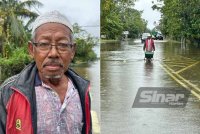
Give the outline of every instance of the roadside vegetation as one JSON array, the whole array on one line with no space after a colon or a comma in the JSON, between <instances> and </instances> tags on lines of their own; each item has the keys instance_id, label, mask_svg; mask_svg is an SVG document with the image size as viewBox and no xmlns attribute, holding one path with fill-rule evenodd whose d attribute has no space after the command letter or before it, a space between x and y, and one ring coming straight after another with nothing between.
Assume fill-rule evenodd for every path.
<instances>
[{"instance_id":1,"label":"roadside vegetation","mask_svg":"<svg viewBox=\"0 0 200 134\"><path fill-rule=\"evenodd\" d=\"M192 44L198 44L196 45L200 46L200 8L200 0L157 0L157 1L152 8L161 12L162 16L161 20L160 21L160 25L158 26L161 31L164 35L173 39L181 41L182 43L186 43L186 41L188 41Z\"/></svg>"},{"instance_id":2,"label":"roadside vegetation","mask_svg":"<svg viewBox=\"0 0 200 134\"><path fill-rule=\"evenodd\" d=\"M135 0L114 0L116 1L111 0L101 0L101 38L104 39L110 39L117 40L122 39L124 35L123 34L124 31L129 31L128 38L136 38L142 33L146 31L147 21L141 18L142 11L139 11L133 8Z\"/></svg>"},{"instance_id":3,"label":"roadside vegetation","mask_svg":"<svg viewBox=\"0 0 200 134\"><path fill-rule=\"evenodd\" d=\"M192 44L197 44L200 48L200 7L199 9L200 4L200 0L162 0L152 1L153 4L152 9L161 12L161 19L159 23L156 27L151 30L147 28L147 21L141 18L142 11L139 11L133 8L136 0L101 0L101 38L103 41L108 40L118 40L123 39L123 32L128 31L129 33L127 37L130 38L139 38L142 33L146 32L150 33L155 36L157 33L161 33L166 38L179 41L185 44L186 42Z\"/></svg>"}]
</instances>

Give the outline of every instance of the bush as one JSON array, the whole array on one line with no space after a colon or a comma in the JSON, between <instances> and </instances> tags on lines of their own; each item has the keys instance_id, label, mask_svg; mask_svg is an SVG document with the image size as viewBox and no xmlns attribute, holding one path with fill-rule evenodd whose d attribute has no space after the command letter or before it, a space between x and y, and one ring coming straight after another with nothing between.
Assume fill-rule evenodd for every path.
<instances>
[{"instance_id":1,"label":"bush","mask_svg":"<svg viewBox=\"0 0 200 134\"><path fill-rule=\"evenodd\" d=\"M25 66L31 62L31 58L29 56L25 47L21 47L23 48L17 48L10 57L9 59L5 58L0 58L1 75L1 80L4 80L9 77L19 73Z\"/></svg>"},{"instance_id":2,"label":"bush","mask_svg":"<svg viewBox=\"0 0 200 134\"><path fill-rule=\"evenodd\" d=\"M97 59L97 55L95 53L92 48L93 48L95 44L93 40L94 39L87 37L89 38L85 39L78 38L74 41L76 41L76 54L74 59L73 62L85 62L92 61L96 59Z\"/></svg>"}]
</instances>

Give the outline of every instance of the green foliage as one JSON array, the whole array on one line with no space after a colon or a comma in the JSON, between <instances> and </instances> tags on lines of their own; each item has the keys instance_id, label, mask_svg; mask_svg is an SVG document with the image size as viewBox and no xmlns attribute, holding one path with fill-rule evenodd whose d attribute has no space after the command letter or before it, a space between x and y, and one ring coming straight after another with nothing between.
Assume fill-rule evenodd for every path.
<instances>
[{"instance_id":1,"label":"green foliage","mask_svg":"<svg viewBox=\"0 0 200 134\"><path fill-rule=\"evenodd\" d=\"M185 38L191 41L193 41L200 42L200 19L199 21L200 13L200 0L159 0L164 3L164 6L159 8L156 8L159 6L154 5L153 8L156 9L160 10L162 14L161 25L161 30L165 35L174 37L175 38Z\"/></svg>"},{"instance_id":2,"label":"green foliage","mask_svg":"<svg viewBox=\"0 0 200 134\"><path fill-rule=\"evenodd\" d=\"M120 12L117 6L117 3L112 0L102 0L101 3L101 35L106 35L106 38L109 39L114 39L119 38L123 30L123 28L120 16Z\"/></svg>"},{"instance_id":3,"label":"green foliage","mask_svg":"<svg viewBox=\"0 0 200 134\"><path fill-rule=\"evenodd\" d=\"M27 48L25 47L20 47L22 48L18 48L14 51L13 52L10 58L0 58L1 75L2 75L0 80L4 80L9 77L18 73L28 64L31 62L31 58L29 56L27 52Z\"/></svg>"},{"instance_id":4,"label":"green foliage","mask_svg":"<svg viewBox=\"0 0 200 134\"><path fill-rule=\"evenodd\" d=\"M34 6L42 6L42 4L37 0L28 0L24 1L14 0L1 0L0 3L0 36L2 40L3 44L11 43L12 44L17 44L20 46L26 42L27 42L29 38L28 38L27 34L28 30L27 28L31 21L33 21L38 15L38 14L30 10L29 9ZM25 27L23 23L23 20L25 17L28 21L27 25ZM2 51L0 48L0 53L2 53Z\"/></svg>"},{"instance_id":5,"label":"green foliage","mask_svg":"<svg viewBox=\"0 0 200 134\"><path fill-rule=\"evenodd\" d=\"M93 47L94 47L96 43L94 38L84 30L76 23L74 23L73 26L74 32L74 36L76 44L76 54L73 61L74 63L79 62L85 62L92 61L96 59L97 59L97 57L94 51L93 52Z\"/></svg>"},{"instance_id":6,"label":"green foliage","mask_svg":"<svg viewBox=\"0 0 200 134\"><path fill-rule=\"evenodd\" d=\"M140 33L144 32L146 28L147 22L141 18L141 13L143 12L140 12L132 8L134 4L134 1L128 0L114 0L116 1L110 0L102 0L101 3L101 35L105 35L106 37L106 39L118 39L122 36L122 32L125 31L129 31L130 35L128 36L131 38L133 38L137 37Z\"/></svg>"},{"instance_id":7,"label":"green foliage","mask_svg":"<svg viewBox=\"0 0 200 134\"><path fill-rule=\"evenodd\" d=\"M129 10L128 8L125 12L125 14L127 14L125 19L126 21L124 23L124 27L125 31L129 31L130 35L129 33L129 38L134 38L138 37L139 34L145 32L146 30L147 22L143 19L141 17L141 13L143 12L140 12L134 9L129 8Z\"/></svg>"},{"instance_id":8,"label":"green foliage","mask_svg":"<svg viewBox=\"0 0 200 134\"><path fill-rule=\"evenodd\" d=\"M87 39L76 38L75 43L76 41L76 54L74 59L73 62L83 62L92 61L96 59L97 57L94 51L93 52L93 48L95 44L92 38L91 37L87 37Z\"/></svg>"}]
</instances>

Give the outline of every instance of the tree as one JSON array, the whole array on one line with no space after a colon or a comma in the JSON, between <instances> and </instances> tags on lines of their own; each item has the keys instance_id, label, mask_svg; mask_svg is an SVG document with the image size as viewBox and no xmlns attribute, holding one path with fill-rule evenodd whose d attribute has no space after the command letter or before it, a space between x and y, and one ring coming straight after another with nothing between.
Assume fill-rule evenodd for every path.
<instances>
[{"instance_id":1,"label":"tree","mask_svg":"<svg viewBox=\"0 0 200 134\"><path fill-rule=\"evenodd\" d=\"M144 30L146 26L146 22L142 19L141 18L141 12L137 11L138 10L133 9L133 7L135 0L102 0L101 3L101 35L106 35L106 38L109 39L117 39L121 37L123 31L129 31L130 34L131 32L131 37L134 37Z\"/></svg>"},{"instance_id":2,"label":"tree","mask_svg":"<svg viewBox=\"0 0 200 134\"><path fill-rule=\"evenodd\" d=\"M93 49L93 47L94 47L96 43L94 38L86 31L81 28L82 27L77 24L79 23L74 23L73 25L73 29L74 37L76 44L76 55L74 59L73 60L74 63L79 62L86 62L95 60L97 57Z\"/></svg>"},{"instance_id":3,"label":"tree","mask_svg":"<svg viewBox=\"0 0 200 134\"><path fill-rule=\"evenodd\" d=\"M106 35L106 38L113 39L117 38L121 33L122 31L122 23L120 19L119 13L119 9L117 7L117 1L109 0L102 0L101 3L101 35Z\"/></svg>"},{"instance_id":4,"label":"tree","mask_svg":"<svg viewBox=\"0 0 200 134\"><path fill-rule=\"evenodd\" d=\"M129 38L134 38L139 37L137 36L143 32L145 32L147 24L147 22L143 19L141 17L142 11L139 11L135 9L131 8L127 8L123 14L120 15L125 18L121 20L123 20L123 31L129 31Z\"/></svg>"},{"instance_id":5,"label":"tree","mask_svg":"<svg viewBox=\"0 0 200 134\"><path fill-rule=\"evenodd\" d=\"M19 45L24 44L25 41L27 41L27 35L25 27L23 24L23 19L27 19L28 21L27 25L28 24L35 19L38 15L38 14L30 10L29 9L36 6L39 7L43 4L36 0L28 0L24 1L12 0L0 0L0 18L2 21L2 26L1 24L2 30L2 34L4 41L3 39L3 44L15 44ZM1 50L0 52L2 52Z\"/></svg>"},{"instance_id":6,"label":"tree","mask_svg":"<svg viewBox=\"0 0 200 134\"><path fill-rule=\"evenodd\" d=\"M180 39L187 39L193 42L193 41L198 43L199 45L200 43L200 19L199 21L200 14L200 10L199 5L200 7L200 1L198 0L159 0L159 2L163 2L164 4L164 6L160 7L156 5L155 5L151 8L161 11L162 15L161 22L161 29L164 34L170 36Z\"/></svg>"}]
</instances>

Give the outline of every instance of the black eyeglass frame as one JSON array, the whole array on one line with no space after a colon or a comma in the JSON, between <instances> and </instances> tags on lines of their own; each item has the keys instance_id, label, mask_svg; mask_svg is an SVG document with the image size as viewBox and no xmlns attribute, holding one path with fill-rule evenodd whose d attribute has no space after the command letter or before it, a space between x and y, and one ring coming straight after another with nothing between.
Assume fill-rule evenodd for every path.
<instances>
[{"instance_id":1,"label":"black eyeglass frame","mask_svg":"<svg viewBox=\"0 0 200 134\"><path fill-rule=\"evenodd\" d=\"M41 44L45 44L48 49L49 52L52 48L52 46L55 46L57 48L55 49L62 53L64 53L68 51L68 50L73 48L75 45L75 43L54 43L58 45L52 45L51 43L37 42L31 42L32 44L38 48L39 47L43 45ZM61 47L64 47L65 46L67 47L63 48L63 51ZM44 51L46 50L41 50L40 48L40 51Z\"/></svg>"}]
</instances>

